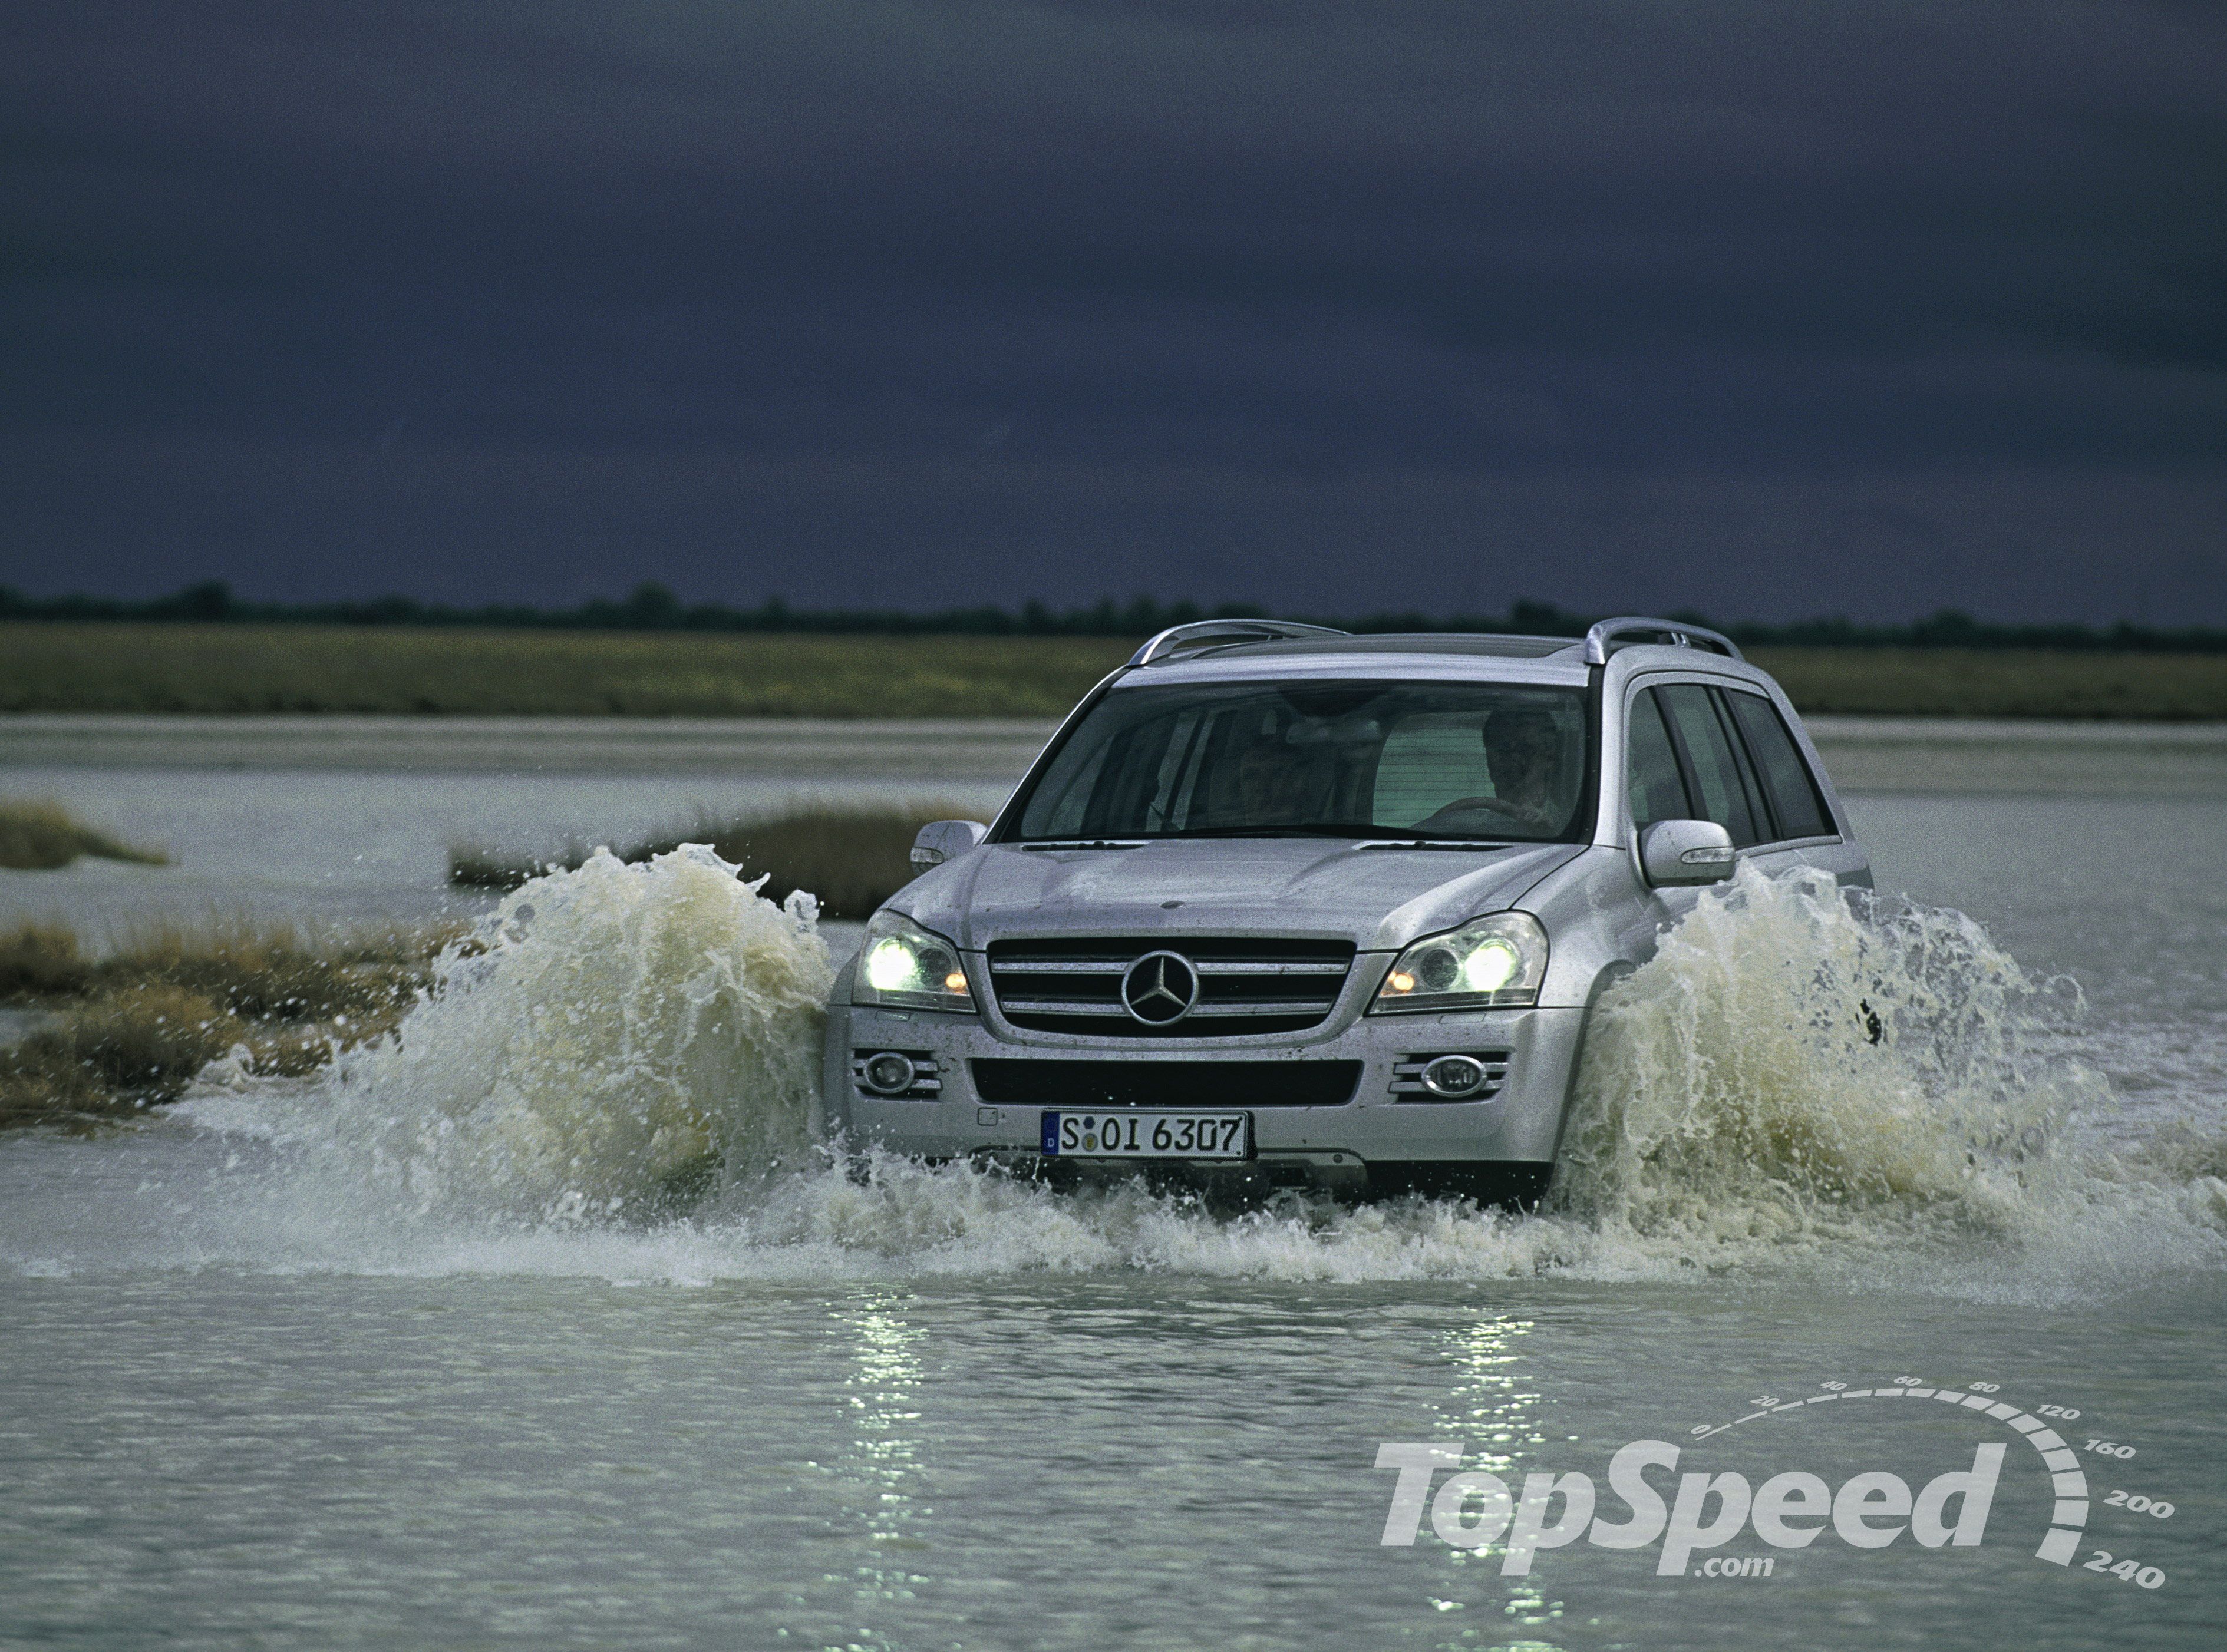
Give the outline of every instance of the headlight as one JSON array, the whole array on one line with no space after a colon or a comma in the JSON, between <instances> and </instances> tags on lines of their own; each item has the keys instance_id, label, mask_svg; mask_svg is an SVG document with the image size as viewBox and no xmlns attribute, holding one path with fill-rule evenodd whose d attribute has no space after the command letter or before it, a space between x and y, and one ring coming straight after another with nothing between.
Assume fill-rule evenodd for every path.
<instances>
[{"instance_id":1,"label":"headlight","mask_svg":"<svg viewBox=\"0 0 2227 1652\"><path fill-rule=\"evenodd\" d=\"M1402 951L1388 973L1370 1009L1373 1013L1535 1005L1547 967L1549 945L1543 927L1528 914L1508 912L1477 919L1455 930L1419 941Z\"/></svg>"},{"instance_id":2,"label":"headlight","mask_svg":"<svg viewBox=\"0 0 2227 1652\"><path fill-rule=\"evenodd\" d=\"M885 910L876 915L867 927L851 997L855 1005L881 1005L972 1012L976 1007L955 946L921 927L900 913Z\"/></svg>"}]
</instances>

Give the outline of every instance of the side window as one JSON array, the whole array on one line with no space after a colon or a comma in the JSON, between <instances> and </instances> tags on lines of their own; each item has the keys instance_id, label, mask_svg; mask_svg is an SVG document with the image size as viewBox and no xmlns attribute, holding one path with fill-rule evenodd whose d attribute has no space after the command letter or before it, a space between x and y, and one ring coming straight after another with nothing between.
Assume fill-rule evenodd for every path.
<instances>
[{"instance_id":1,"label":"side window","mask_svg":"<svg viewBox=\"0 0 2227 1652\"><path fill-rule=\"evenodd\" d=\"M1773 818L1752 756L1748 750L1726 702L1725 691L1713 687L1709 695L1732 756L1732 761L1742 786L1747 807L1760 841L1773 838Z\"/></svg>"},{"instance_id":2,"label":"side window","mask_svg":"<svg viewBox=\"0 0 2227 1652\"><path fill-rule=\"evenodd\" d=\"M1768 699L1759 695L1729 690L1725 694L1759 771L1777 823L1779 839L1797 839L1833 834L1834 830L1819 790L1780 714Z\"/></svg>"},{"instance_id":3,"label":"side window","mask_svg":"<svg viewBox=\"0 0 2227 1652\"><path fill-rule=\"evenodd\" d=\"M1765 832L1741 758L1707 688L1699 685L1681 683L1654 691L1662 703L1676 741L1682 747L1705 818L1725 826L1736 847L1747 847L1763 840Z\"/></svg>"},{"instance_id":4,"label":"side window","mask_svg":"<svg viewBox=\"0 0 2227 1652\"><path fill-rule=\"evenodd\" d=\"M1653 691L1643 690L1632 698L1627 726L1627 783L1635 827L1643 828L1662 820L1690 818L1693 814L1668 730Z\"/></svg>"}]
</instances>

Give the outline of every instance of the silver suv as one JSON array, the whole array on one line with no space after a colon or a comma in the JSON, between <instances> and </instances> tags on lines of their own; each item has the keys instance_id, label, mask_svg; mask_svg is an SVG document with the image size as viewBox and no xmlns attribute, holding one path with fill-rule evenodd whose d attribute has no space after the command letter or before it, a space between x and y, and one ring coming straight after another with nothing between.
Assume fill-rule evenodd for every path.
<instances>
[{"instance_id":1,"label":"silver suv","mask_svg":"<svg viewBox=\"0 0 2227 1652\"><path fill-rule=\"evenodd\" d=\"M878 912L836 988L826 1028L826 1122L847 1138L936 1160L979 1156L1042 1175L1105 1177L1153 1169L1255 1189L1304 1183L1349 1192L1455 1191L1520 1204L1545 1191L1563 1131L1589 1009L1606 986L1650 957L1663 928L1744 859L1771 871L1805 864L1868 887L1871 871L1813 748L1783 692L1722 635L1673 622L1629 618L1597 624L1582 641L1502 635L1357 635L1283 622L1208 622L1165 631L1094 690L1062 725L992 824L941 821L922 830L913 858L928 870Z\"/></svg>"}]
</instances>

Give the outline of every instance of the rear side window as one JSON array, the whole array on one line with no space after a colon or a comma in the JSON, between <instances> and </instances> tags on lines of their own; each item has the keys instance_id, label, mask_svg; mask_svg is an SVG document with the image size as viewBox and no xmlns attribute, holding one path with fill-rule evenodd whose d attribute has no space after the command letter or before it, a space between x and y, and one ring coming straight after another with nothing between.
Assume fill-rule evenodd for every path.
<instances>
[{"instance_id":1,"label":"rear side window","mask_svg":"<svg viewBox=\"0 0 2227 1652\"><path fill-rule=\"evenodd\" d=\"M1691 818L1692 812L1670 737L1652 691L1643 691L1633 698L1627 729L1628 788L1635 826L1642 829L1662 820Z\"/></svg>"},{"instance_id":2,"label":"rear side window","mask_svg":"<svg viewBox=\"0 0 2227 1652\"><path fill-rule=\"evenodd\" d=\"M1669 718L1674 739L1683 748L1688 769L1698 791L1703 817L1725 826L1735 847L1746 847L1764 840L1767 830L1759 803L1730 730L1707 687L1683 683L1655 690Z\"/></svg>"},{"instance_id":3,"label":"rear side window","mask_svg":"<svg viewBox=\"0 0 2227 1652\"><path fill-rule=\"evenodd\" d=\"M1758 770L1777 823L1777 839L1784 839L1831 835L1835 831L1823 804L1822 795L1781 716L1769 700L1758 695L1727 690L1725 695Z\"/></svg>"}]
</instances>

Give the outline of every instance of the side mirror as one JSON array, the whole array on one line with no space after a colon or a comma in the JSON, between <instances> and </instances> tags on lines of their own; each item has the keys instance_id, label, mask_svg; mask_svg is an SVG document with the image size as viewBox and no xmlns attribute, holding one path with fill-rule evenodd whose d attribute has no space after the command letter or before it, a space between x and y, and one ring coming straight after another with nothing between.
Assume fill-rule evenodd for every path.
<instances>
[{"instance_id":1,"label":"side mirror","mask_svg":"<svg viewBox=\"0 0 2227 1652\"><path fill-rule=\"evenodd\" d=\"M961 820L935 821L921 827L910 852L910 863L916 871L928 869L969 851L986 838L988 827L981 822Z\"/></svg>"},{"instance_id":2,"label":"side mirror","mask_svg":"<svg viewBox=\"0 0 2227 1652\"><path fill-rule=\"evenodd\" d=\"M1643 871L1649 883L1656 886L1699 885L1717 883L1731 877L1737 856L1727 830L1720 824L1698 820L1681 819L1658 821L1644 829L1639 838L1639 851Z\"/></svg>"}]
</instances>

